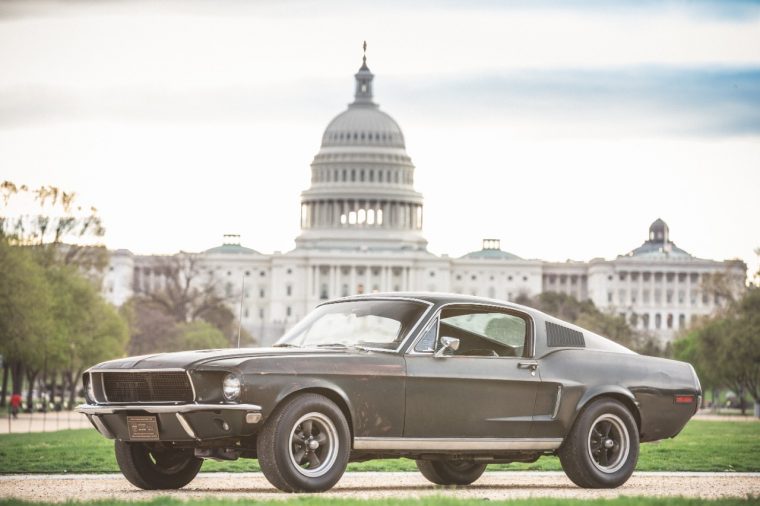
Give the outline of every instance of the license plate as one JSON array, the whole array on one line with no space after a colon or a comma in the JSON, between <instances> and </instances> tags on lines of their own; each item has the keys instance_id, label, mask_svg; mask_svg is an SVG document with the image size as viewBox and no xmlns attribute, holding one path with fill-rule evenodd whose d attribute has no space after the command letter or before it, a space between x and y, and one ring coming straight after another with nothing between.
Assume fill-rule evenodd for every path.
<instances>
[{"instance_id":1,"label":"license plate","mask_svg":"<svg viewBox=\"0 0 760 506\"><path fill-rule=\"evenodd\" d=\"M130 439L135 440L159 440L159 434L156 416L127 416L127 422Z\"/></svg>"}]
</instances>

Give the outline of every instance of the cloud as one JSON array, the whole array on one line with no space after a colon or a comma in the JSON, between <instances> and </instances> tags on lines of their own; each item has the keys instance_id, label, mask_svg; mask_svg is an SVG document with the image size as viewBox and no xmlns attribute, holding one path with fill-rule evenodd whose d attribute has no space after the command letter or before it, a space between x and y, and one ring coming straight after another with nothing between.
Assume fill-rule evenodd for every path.
<instances>
[{"instance_id":1,"label":"cloud","mask_svg":"<svg viewBox=\"0 0 760 506\"><path fill-rule=\"evenodd\" d=\"M407 83L397 82L390 84L392 94L400 98L418 114L444 120L448 118L471 121L528 122L559 128L568 135L573 135L575 127L586 128L590 121L603 128L636 135L663 135L731 136L760 133L760 68L732 68L624 67L610 70L561 69L490 74L461 78L452 77Z\"/></svg>"},{"instance_id":2,"label":"cloud","mask_svg":"<svg viewBox=\"0 0 760 506\"><path fill-rule=\"evenodd\" d=\"M490 73L465 77L444 75L421 78L386 77L376 87L378 101L415 122L500 124L549 136L627 135L646 136L709 136L716 137L760 134L760 68L712 68L623 67L611 70L557 69L551 70ZM324 122L350 99L350 88L345 78L275 86L241 86L168 89L133 86L95 89L44 87L14 87L0 90L0 128L14 128L37 124L85 120L150 123L209 123Z\"/></svg>"}]
</instances>

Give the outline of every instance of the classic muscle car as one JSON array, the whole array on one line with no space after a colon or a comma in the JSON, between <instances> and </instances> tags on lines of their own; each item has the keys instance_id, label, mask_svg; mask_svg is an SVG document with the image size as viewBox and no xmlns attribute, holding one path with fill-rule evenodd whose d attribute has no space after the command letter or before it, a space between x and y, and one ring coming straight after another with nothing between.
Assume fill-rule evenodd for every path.
<instances>
[{"instance_id":1,"label":"classic muscle car","mask_svg":"<svg viewBox=\"0 0 760 506\"><path fill-rule=\"evenodd\" d=\"M480 477L489 463L532 462L544 455L558 455L565 473L580 487L609 488L624 484L638 463L639 443L675 437L697 410L702 391L694 369L687 363L639 355L605 338L535 310L508 302L456 295L400 293L353 296L323 303L270 348L209 350L161 354L113 360L94 366L84 373L87 403L78 407L102 435L115 441L116 460L126 479L142 489L179 488L192 481L205 459L257 458L268 481L285 492L329 490L341 477L349 461L404 457L414 459L422 475L435 484L469 485Z\"/></svg>"}]
</instances>

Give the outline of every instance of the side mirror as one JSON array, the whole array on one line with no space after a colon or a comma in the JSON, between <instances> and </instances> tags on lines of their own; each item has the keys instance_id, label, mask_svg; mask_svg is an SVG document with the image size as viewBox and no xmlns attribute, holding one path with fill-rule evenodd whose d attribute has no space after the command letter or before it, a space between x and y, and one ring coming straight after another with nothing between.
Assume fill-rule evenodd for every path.
<instances>
[{"instance_id":1,"label":"side mirror","mask_svg":"<svg viewBox=\"0 0 760 506\"><path fill-rule=\"evenodd\" d=\"M440 337L441 346L434 354L434 358L440 358L444 356L447 351L455 351L459 349L460 341L458 338L456 338L445 336Z\"/></svg>"}]
</instances>

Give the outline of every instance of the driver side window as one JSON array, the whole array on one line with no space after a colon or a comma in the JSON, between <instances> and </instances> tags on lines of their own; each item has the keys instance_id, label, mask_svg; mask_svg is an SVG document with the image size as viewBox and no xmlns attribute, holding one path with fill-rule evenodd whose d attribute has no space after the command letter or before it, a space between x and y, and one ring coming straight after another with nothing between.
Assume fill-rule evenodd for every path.
<instances>
[{"instance_id":1,"label":"driver side window","mask_svg":"<svg viewBox=\"0 0 760 506\"><path fill-rule=\"evenodd\" d=\"M459 339L459 349L452 354L455 356L522 357L525 351L528 337L528 326L526 318L515 313L498 311L491 308L446 308L441 312L439 331L440 336L445 336Z\"/></svg>"}]
</instances>

